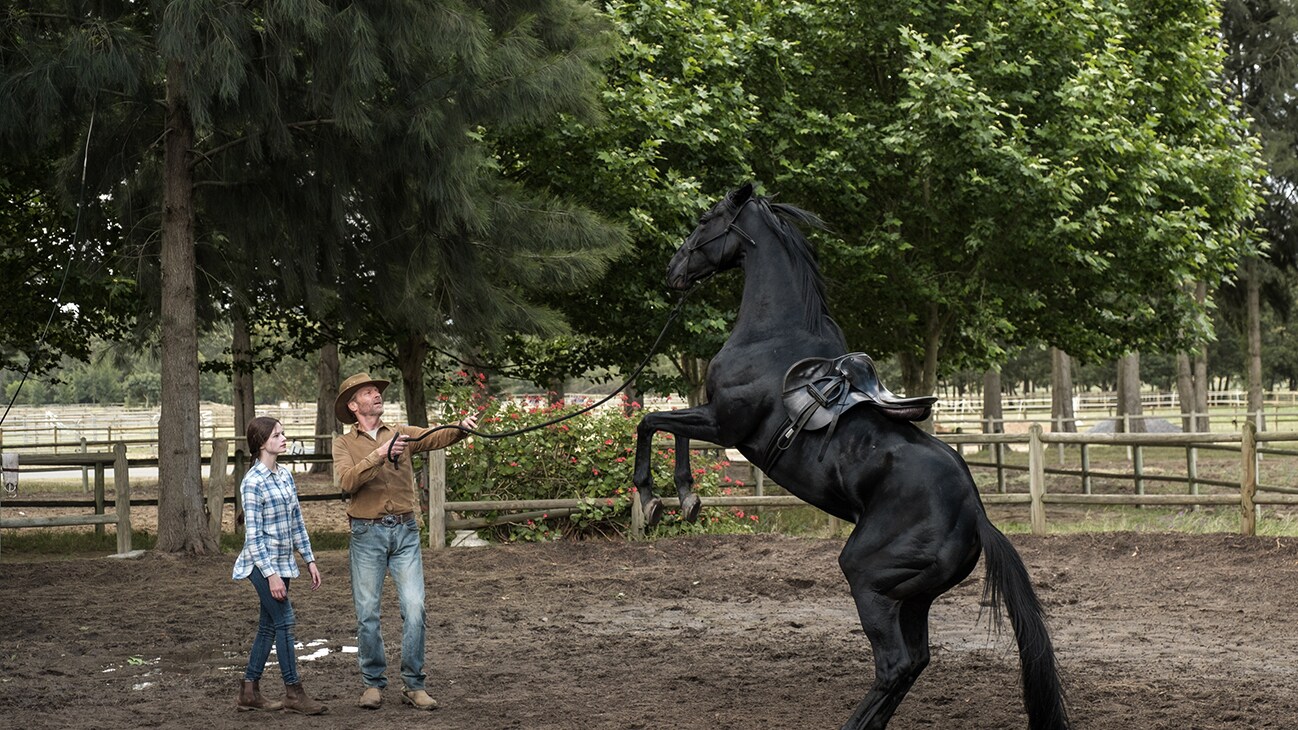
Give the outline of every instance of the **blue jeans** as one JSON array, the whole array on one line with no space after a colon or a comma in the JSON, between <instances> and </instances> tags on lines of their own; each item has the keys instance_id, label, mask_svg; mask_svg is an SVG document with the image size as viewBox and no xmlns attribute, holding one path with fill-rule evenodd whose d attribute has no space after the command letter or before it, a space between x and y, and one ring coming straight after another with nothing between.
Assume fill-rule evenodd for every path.
<instances>
[{"instance_id":1,"label":"blue jeans","mask_svg":"<svg viewBox=\"0 0 1298 730\"><path fill-rule=\"evenodd\" d=\"M244 677L245 680L256 681L261 678L273 645L277 654L281 674L286 684L297 684L299 680L296 663L293 629L295 618L291 603L287 596L282 602L272 598L267 578L262 575L260 570L254 567L249 578L257 593L260 604L260 620L257 633L253 643ZM290 582L289 578L282 577L286 590Z\"/></svg>"},{"instance_id":2,"label":"blue jeans","mask_svg":"<svg viewBox=\"0 0 1298 730\"><path fill-rule=\"evenodd\" d=\"M425 689L424 659L425 647L425 591L418 519L393 525L352 522L349 551L353 599L357 618L358 659L363 681L366 687L386 687L386 657L380 626L380 600L385 576L390 573L395 584L402 622L401 674L406 690Z\"/></svg>"}]
</instances>

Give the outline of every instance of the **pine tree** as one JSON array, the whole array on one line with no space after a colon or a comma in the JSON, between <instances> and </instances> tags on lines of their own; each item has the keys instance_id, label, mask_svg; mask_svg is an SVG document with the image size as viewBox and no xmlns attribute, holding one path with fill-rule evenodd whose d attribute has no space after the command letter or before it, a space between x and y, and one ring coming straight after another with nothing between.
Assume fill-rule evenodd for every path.
<instances>
[{"instance_id":1,"label":"pine tree","mask_svg":"<svg viewBox=\"0 0 1298 730\"><path fill-rule=\"evenodd\" d=\"M10 5L4 12L0 64L0 144L7 149L31 148L69 164L90 132L88 199L101 202L100 228L115 239L116 273L129 272L151 298L140 311L159 313L162 350L162 411L159 448L159 550L208 554L218 547L206 528L199 466L197 329L235 299L249 307L251 317L291 307L336 317L355 342L407 342L439 334L448 318L470 337L529 312L525 293L543 271L548 283L592 275L618 242L617 231L560 206L540 205L525 191L495 183L494 163L480 139L484 125L532 123L560 108L583 113L599 47L598 17L576 0L427 3L403 0L361 6L349 2L293 0L225 4L214 0L155 2L32 2ZM524 267L515 262L522 250L549 266ZM555 235L541 243L512 235L523 230ZM473 278L501 277L486 285Z\"/></svg>"}]
</instances>

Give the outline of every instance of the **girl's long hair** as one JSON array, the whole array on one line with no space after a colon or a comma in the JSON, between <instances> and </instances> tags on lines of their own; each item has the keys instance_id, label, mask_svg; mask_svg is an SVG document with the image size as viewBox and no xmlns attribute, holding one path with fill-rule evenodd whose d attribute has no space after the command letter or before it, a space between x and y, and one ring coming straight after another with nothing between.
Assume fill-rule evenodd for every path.
<instances>
[{"instance_id":1,"label":"girl's long hair","mask_svg":"<svg viewBox=\"0 0 1298 730\"><path fill-rule=\"evenodd\" d=\"M251 420L247 426L246 437L248 448L254 463L259 460L261 450L273 432L276 425L280 423L277 419L266 416L258 416Z\"/></svg>"}]
</instances>

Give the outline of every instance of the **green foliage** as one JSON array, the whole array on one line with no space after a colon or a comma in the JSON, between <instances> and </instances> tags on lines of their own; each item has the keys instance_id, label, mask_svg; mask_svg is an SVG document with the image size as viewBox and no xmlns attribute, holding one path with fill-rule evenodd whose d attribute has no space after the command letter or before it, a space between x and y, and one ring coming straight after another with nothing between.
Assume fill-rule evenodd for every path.
<instances>
[{"instance_id":1,"label":"green foliage","mask_svg":"<svg viewBox=\"0 0 1298 730\"><path fill-rule=\"evenodd\" d=\"M635 428L642 414L639 404L615 400L610 405L521 435L495 439L472 437L447 451L447 501L516 500L575 498L587 500L578 512L566 517L542 517L495 531L497 538L526 541L626 533L635 491L631 481L636 440ZM581 408L575 404L554 406L540 402L522 403L486 396L482 380L461 372L439 398L445 421L455 422L472 410L481 410L479 429L485 433L501 433L530 427L570 415ZM669 513L653 534L667 535L697 532L751 532L757 520L741 512L705 507L696 524L688 524ZM691 460L696 488L704 497L737 486L724 472L728 462L695 454ZM675 450L667 445L655 445L651 461L656 483L670 492Z\"/></svg>"},{"instance_id":2,"label":"green foliage","mask_svg":"<svg viewBox=\"0 0 1298 730\"><path fill-rule=\"evenodd\" d=\"M1053 344L1083 359L1104 360L1134 348L1154 351L1200 341L1209 333L1209 304L1200 307L1184 290L1196 280L1218 284L1256 243L1248 229L1260 177L1256 147L1219 82L1222 56L1215 39L1215 4L1114 3L975 0L874 3L867 14L857 2L753 3L706 0L694 3L611 2L607 6L624 46L604 67L606 117L600 124L574 123L500 143L507 174L555 189L627 221L636 246L613 277L564 309L606 360L627 367L653 331L644 314L664 311L662 265L706 205L753 174L773 193L822 215L834 233L817 235L833 313L854 348L900 357L907 389L931 389L938 375L1000 362L1007 348ZM687 309L685 326L667 344L676 358L710 356L724 340L735 312L735 280L717 279ZM657 381L686 391L680 379Z\"/></svg>"},{"instance_id":3,"label":"green foliage","mask_svg":"<svg viewBox=\"0 0 1298 730\"><path fill-rule=\"evenodd\" d=\"M505 174L529 184L558 191L626 226L633 244L608 276L573 296L551 298L583 337L577 344L589 354L580 358L555 357L555 365L585 366L590 359L628 373L648 349L672 304L662 282L665 263L699 212L721 192L750 176L751 133L758 122L759 106L743 84L743 63L751 46L766 39L743 15L730 12L740 4L721 0L694 2L617 1L604 6L621 44L601 67L605 77L599 91L605 115L597 121L564 116L561 123L495 137ZM718 287L693 297L686 311L687 327L675 327L664 346L675 358L708 357L724 342L735 301L734 288ZM639 378L638 388L666 393L685 392L696 386L665 360ZM564 374L581 375L575 368Z\"/></svg>"},{"instance_id":4,"label":"green foliage","mask_svg":"<svg viewBox=\"0 0 1298 730\"><path fill-rule=\"evenodd\" d=\"M1256 242L1247 236L1259 167L1254 144L1219 85L1221 54L1214 39L1214 4L1203 2L1178 5L972 0L947 3L892 3L864 15L847 2L784 6L789 22L771 24L783 37L813 39L770 61L788 92L773 107L761 135L788 151L758 172L789 199L806 200L840 234L823 249L834 311L853 345L880 353L899 353L910 387L930 387L936 374L1000 361L1004 347L1046 342L1085 359L1107 359L1127 349L1170 348L1205 337L1208 318L1184 291L1194 280L1218 283Z\"/></svg>"}]
</instances>

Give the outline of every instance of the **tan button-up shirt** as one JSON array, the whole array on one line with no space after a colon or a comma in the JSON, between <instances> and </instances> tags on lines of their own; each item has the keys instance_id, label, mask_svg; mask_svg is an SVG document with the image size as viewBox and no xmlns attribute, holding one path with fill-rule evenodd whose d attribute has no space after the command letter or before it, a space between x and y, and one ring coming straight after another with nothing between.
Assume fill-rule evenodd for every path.
<instances>
[{"instance_id":1,"label":"tan button-up shirt","mask_svg":"<svg viewBox=\"0 0 1298 730\"><path fill-rule=\"evenodd\" d=\"M391 427L381 423L376 437L372 437L354 424L350 432L334 438L332 451L334 484L351 497L347 513L351 518L376 519L388 514L403 514L417 511L419 504L411 458L413 454L447 447L468 435L456 429L443 429L418 442L410 442L396 467L386 460L387 446L396 433L415 438L428 429L406 425Z\"/></svg>"}]
</instances>

